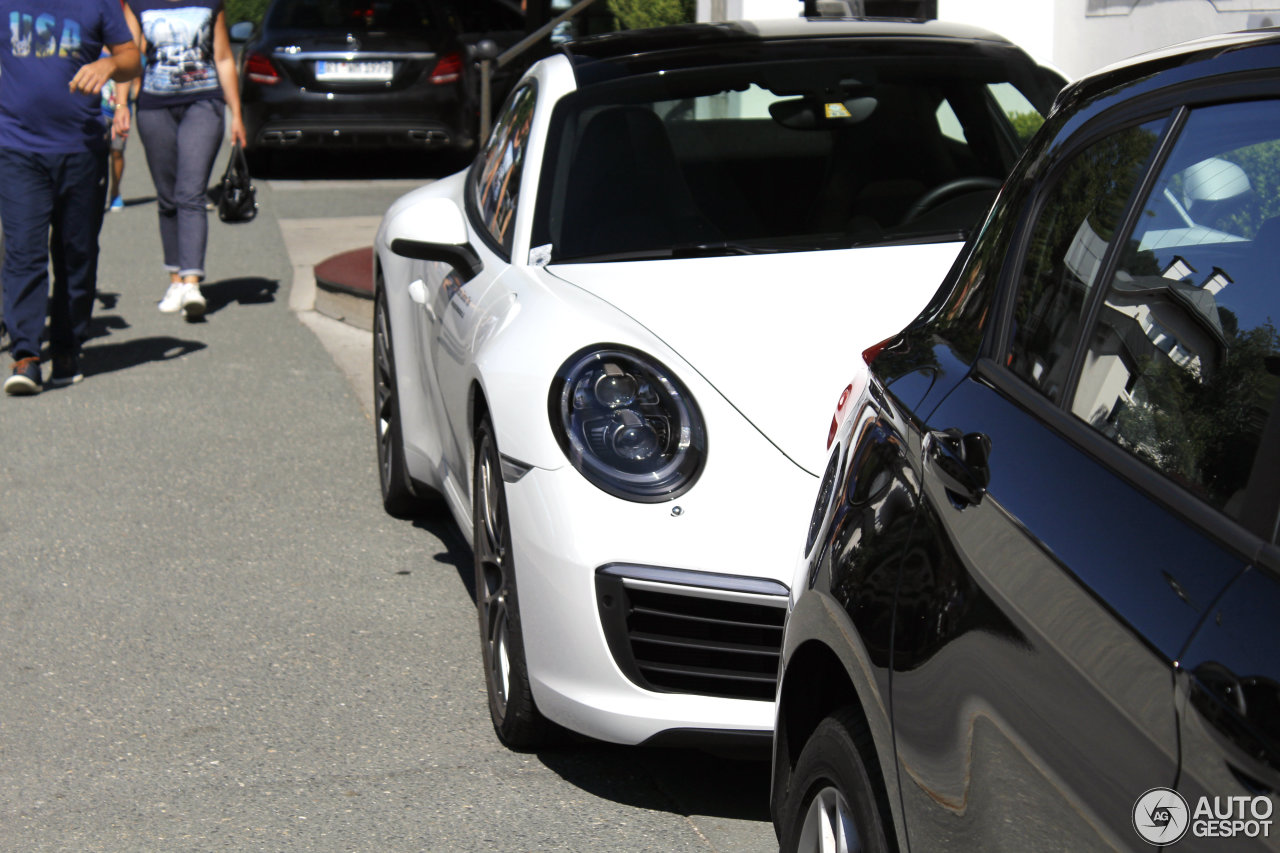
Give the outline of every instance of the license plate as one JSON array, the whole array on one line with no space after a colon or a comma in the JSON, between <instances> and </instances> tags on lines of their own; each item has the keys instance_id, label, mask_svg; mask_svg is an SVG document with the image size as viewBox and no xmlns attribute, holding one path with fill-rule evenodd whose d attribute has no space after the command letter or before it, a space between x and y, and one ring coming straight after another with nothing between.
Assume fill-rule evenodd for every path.
<instances>
[{"instance_id":1,"label":"license plate","mask_svg":"<svg viewBox=\"0 0 1280 853\"><path fill-rule=\"evenodd\" d=\"M315 74L317 80L340 81L390 81L393 75L393 62L387 61L316 61Z\"/></svg>"}]
</instances>

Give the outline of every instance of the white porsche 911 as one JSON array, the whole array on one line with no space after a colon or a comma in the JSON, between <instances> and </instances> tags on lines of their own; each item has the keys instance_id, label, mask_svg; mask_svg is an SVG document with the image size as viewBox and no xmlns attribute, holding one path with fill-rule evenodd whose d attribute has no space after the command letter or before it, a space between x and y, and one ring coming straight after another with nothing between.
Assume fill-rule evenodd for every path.
<instances>
[{"instance_id":1,"label":"white porsche 911","mask_svg":"<svg viewBox=\"0 0 1280 853\"><path fill-rule=\"evenodd\" d=\"M797 21L697 25L584 39L535 64L507 99L486 145L467 170L409 193L389 208L376 237L374 374L382 497L388 512L407 515L441 499L471 541L490 710L498 737L512 747L532 749L559 726L614 743L768 740L788 586L824 461L830 410L859 352L905 326L939 286L969 230L977 224L1063 80L996 35L941 23Z\"/></svg>"}]
</instances>

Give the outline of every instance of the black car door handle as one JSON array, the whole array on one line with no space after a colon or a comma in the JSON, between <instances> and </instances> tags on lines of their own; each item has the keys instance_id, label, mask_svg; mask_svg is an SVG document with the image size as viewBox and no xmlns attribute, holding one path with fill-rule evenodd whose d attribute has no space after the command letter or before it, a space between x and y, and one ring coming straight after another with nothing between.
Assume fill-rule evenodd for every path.
<instances>
[{"instance_id":1,"label":"black car door handle","mask_svg":"<svg viewBox=\"0 0 1280 853\"><path fill-rule=\"evenodd\" d=\"M925 436L923 448L924 460L930 472L936 477L958 506L977 505L986 493L990 478L988 463L991 445L989 437L981 433L963 434L955 428L941 431L931 431Z\"/></svg>"}]
</instances>

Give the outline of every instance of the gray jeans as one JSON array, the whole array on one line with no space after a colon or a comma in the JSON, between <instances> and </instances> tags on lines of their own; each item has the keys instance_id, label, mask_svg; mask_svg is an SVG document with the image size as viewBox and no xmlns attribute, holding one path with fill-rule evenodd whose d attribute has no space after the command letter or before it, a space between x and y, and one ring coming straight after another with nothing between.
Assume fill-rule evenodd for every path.
<instances>
[{"instance_id":1,"label":"gray jeans","mask_svg":"<svg viewBox=\"0 0 1280 853\"><path fill-rule=\"evenodd\" d=\"M199 101L179 106L137 110L136 118L137 128L145 148L146 158L156 192L165 268L172 273L203 278L208 231L207 190L214 160L222 141L224 130L224 102L219 99Z\"/></svg>"}]
</instances>

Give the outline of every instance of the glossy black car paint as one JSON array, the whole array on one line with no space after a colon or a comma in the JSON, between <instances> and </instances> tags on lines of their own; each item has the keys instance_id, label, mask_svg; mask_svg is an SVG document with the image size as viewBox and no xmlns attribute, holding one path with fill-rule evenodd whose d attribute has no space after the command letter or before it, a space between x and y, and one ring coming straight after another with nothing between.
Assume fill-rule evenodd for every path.
<instances>
[{"instance_id":1,"label":"glossy black car paint","mask_svg":"<svg viewBox=\"0 0 1280 853\"><path fill-rule=\"evenodd\" d=\"M895 58L918 56L922 58L981 56L1020 71L1025 68L1025 78L1017 81L1024 92L1056 91L1064 81L1056 71L1030 63L1020 47L975 28L936 20L860 19L855 30L840 19L805 20L733 21L618 32L570 42L562 48L574 65L575 80L583 87L640 74L674 71L790 55L800 60L824 56L848 56L852 45L856 52ZM767 54L761 47L768 42Z\"/></svg>"},{"instance_id":2,"label":"glossy black car paint","mask_svg":"<svg viewBox=\"0 0 1280 853\"><path fill-rule=\"evenodd\" d=\"M243 114L250 157L259 161L272 151L301 148L468 150L474 146L477 127L479 86L471 46L484 37L506 46L524 35L520 13L501 0L455 3L444 0L321 0L273 0L260 25L240 51L239 68ZM394 72L389 80L324 80L317 77L317 62L373 62L390 61ZM509 74L499 80L498 96L513 79Z\"/></svg>"},{"instance_id":3,"label":"glossy black car paint","mask_svg":"<svg viewBox=\"0 0 1280 853\"><path fill-rule=\"evenodd\" d=\"M1184 106L1280 97L1280 35L1196 45L1099 73L1069 87L1001 193L987 221L921 318L869 360L872 375L847 448L834 447L838 474L810 553L807 585L795 597L784 643L774 760L773 811L780 824L797 757L817 723L840 708L853 707L867 732L885 785L876 794L898 850L1074 850L1147 847L1133 829L1133 804L1149 788L1175 785L1193 806L1198 797L1274 795L1280 785L1280 554L1275 545L1277 502L1273 492L1244 524L1210 508L1013 375L1008 365L1013 290L1033 221L1062 161L1118 128L1153 121L1164 134L1141 167L1157 162ZM1277 849L1280 832L1274 825L1269 839L1235 839L1242 848ZM1178 849L1231 843L1187 835ZM1276 459L1259 454L1275 479Z\"/></svg>"}]
</instances>

